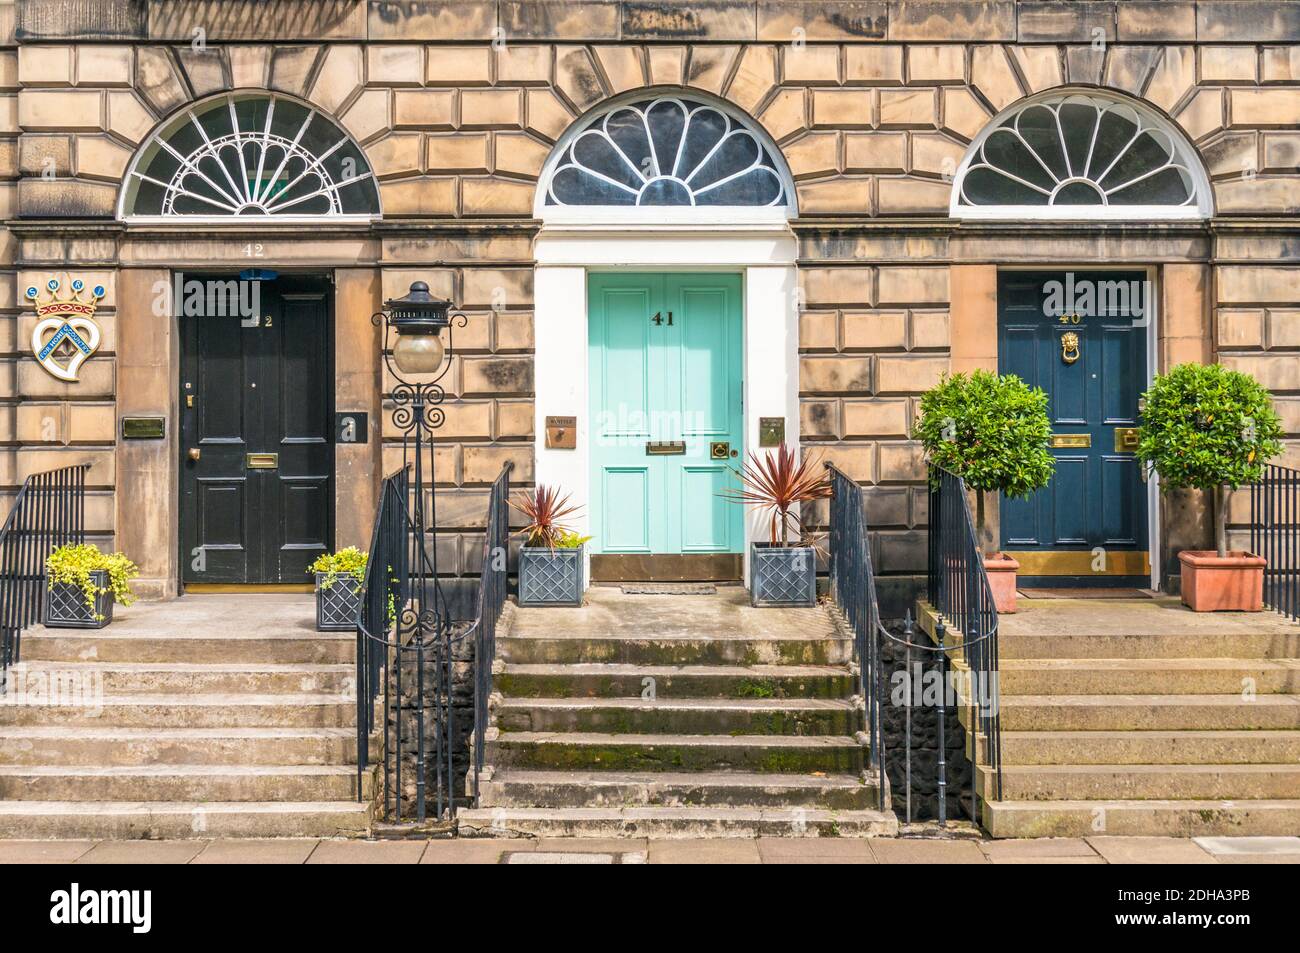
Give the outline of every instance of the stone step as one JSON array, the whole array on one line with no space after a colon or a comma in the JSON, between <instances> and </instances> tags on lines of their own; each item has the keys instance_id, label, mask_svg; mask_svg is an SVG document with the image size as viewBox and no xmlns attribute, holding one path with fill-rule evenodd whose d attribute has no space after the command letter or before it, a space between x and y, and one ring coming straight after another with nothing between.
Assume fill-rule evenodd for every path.
<instances>
[{"instance_id":1,"label":"stone step","mask_svg":"<svg viewBox=\"0 0 1300 953\"><path fill-rule=\"evenodd\" d=\"M1179 731L1157 730L1121 731L1004 731L1002 735L1003 765L1044 765L1199 764L1300 763L1300 731L1241 731L1223 730Z\"/></svg>"},{"instance_id":2,"label":"stone step","mask_svg":"<svg viewBox=\"0 0 1300 953\"><path fill-rule=\"evenodd\" d=\"M557 769L636 771L702 771L735 770L796 773L824 772L858 774L863 769L863 747L852 737L771 735L765 736L679 735L525 732L501 732L487 741L486 763L498 769L502 767Z\"/></svg>"},{"instance_id":3,"label":"stone step","mask_svg":"<svg viewBox=\"0 0 1300 953\"><path fill-rule=\"evenodd\" d=\"M249 693L254 694L303 693L350 694L354 692L356 671L353 664L291 663L239 663L210 664L179 662L80 662L32 661L15 666L12 683L18 691L34 692L41 685L48 685L52 691L83 692L92 687L108 695L147 694Z\"/></svg>"},{"instance_id":4,"label":"stone step","mask_svg":"<svg viewBox=\"0 0 1300 953\"><path fill-rule=\"evenodd\" d=\"M1279 629L1272 624L1273 616L1262 615L1270 624L1252 632L1183 631L1154 633L1099 634L1038 632L1017 635L1002 630L999 636L999 659L1148 659L1200 658L1205 659L1300 659L1300 629Z\"/></svg>"},{"instance_id":5,"label":"stone step","mask_svg":"<svg viewBox=\"0 0 1300 953\"><path fill-rule=\"evenodd\" d=\"M590 808L663 807L803 807L833 810L874 810L879 804L878 781L850 775L783 775L739 771L731 772L674 773L593 771L537 771L508 768L495 770L489 780L480 782L480 807Z\"/></svg>"},{"instance_id":6,"label":"stone step","mask_svg":"<svg viewBox=\"0 0 1300 953\"><path fill-rule=\"evenodd\" d=\"M148 765L157 763L176 764L225 765L347 764L356 762L356 729L327 727L115 728L97 724L88 727L56 726L0 727L0 763L11 765Z\"/></svg>"},{"instance_id":7,"label":"stone step","mask_svg":"<svg viewBox=\"0 0 1300 953\"><path fill-rule=\"evenodd\" d=\"M1014 801L1086 800L1205 799L1284 799L1300 793L1300 764L1097 765L1003 766L1003 799ZM994 797L993 771L982 766L979 770L979 789L981 797Z\"/></svg>"},{"instance_id":8,"label":"stone step","mask_svg":"<svg viewBox=\"0 0 1300 953\"><path fill-rule=\"evenodd\" d=\"M496 807L465 810L458 813L458 830L462 837L635 837L674 838L721 837L854 837L895 836L899 826L894 814L871 811L830 811L804 808L748 807L648 807L561 809Z\"/></svg>"},{"instance_id":9,"label":"stone step","mask_svg":"<svg viewBox=\"0 0 1300 953\"><path fill-rule=\"evenodd\" d=\"M643 665L611 663L531 664L508 663L495 677L496 688L505 695L513 697L640 697L651 687L657 698L684 697L779 698L844 698L854 693L856 680L845 668L834 666L756 665Z\"/></svg>"},{"instance_id":10,"label":"stone step","mask_svg":"<svg viewBox=\"0 0 1300 953\"><path fill-rule=\"evenodd\" d=\"M755 638L724 631L696 636L682 636L647 638L623 636L508 636L497 640L498 657L509 663L532 664L612 663L642 665L836 665L848 663L852 654L852 640L824 636L818 629L806 637L783 636L770 638Z\"/></svg>"},{"instance_id":11,"label":"stone step","mask_svg":"<svg viewBox=\"0 0 1300 953\"><path fill-rule=\"evenodd\" d=\"M112 802L24 801L0 800L0 838L115 839L171 839L225 837L363 837L368 827L367 804L354 801L289 802L285 801L241 802L128 801Z\"/></svg>"},{"instance_id":12,"label":"stone step","mask_svg":"<svg viewBox=\"0 0 1300 953\"><path fill-rule=\"evenodd\" d=\"M1300 800L1107 800L982 802L984 828L995 838L1044 837L1074 837L1108 835L1155 835L1185 837L1222 835L1245 836L1268 836L1291 835L1300 829Z\"/></svg>"},{"instance_id":13,"label":"stone step","mask_svg":"<svg viewBox=\"0 0 1300 953\"><path fill-rule=\"evenodd\" d=\"M301 663L326 664L355 663L355 635L347 633L320 633L304 626L301 631L229 635L187 634L183 629L165 633L113 633L113 627L104 630L81 632L76 630L36 628L23 635L21 646L21 661L174 662L212 664Z\"/></svg>"},{"instance_id":14,"label":"stone step","mask_svg":"<svg viewBox=\"0 0 1300 953\"><path fill-rule=\"evenodd\" d=\"M266 765L152 764L119 766L0 765L0 799L50 801L188 801L200 802L301 801L345 801L357 798L358 772L353 765ZM370 775L367 771L365 788L368 795Z\"/></svg>"},{"instance_id":15,"label":"stone step","mask_svg":"<svg viewBox=\"0 0 1300 953\"><path fill-rule=\"evenodd\" d=\"M1262 694L1249 701L1238 695L1004 695L1001 700L1001 724L1003 731L1107 731L1300 729L1300 696ZM969 710L964 705L959 709L964 724L969 716Z\"/></svg>"},{"instance_id":16,"label":"stone step","mask_svg":"<svg viewBox=\"0 0 1300 953\"><path fill-rule=\"evenodd\" d=\"M1002 661L999 673L999 686L1004 699L1014 695L1210 694L1271 693L1300 693L1300 660L1180 659L1011 659Z\"/></svg>"},{"instance_id":17,"label":"stone step","mask_svg":"<svg viewBox=\"0 0 1300 953\"><path fill-rule=\"evenodd\" d=\"M708 699L682 699L660 698L650 702L639 698L506 698L496 707L496 723L503 732L576 732L616 734L737 735L850 735L861 726L861 713L850 701L835 699L712 698Z\"/></svg>"},{"instance_id":18,"label":"stone step","mask_svg":"<svg viewBox=\"0 0 1300 953\"><path fill-rule=\"evenodd\" d=\"M189 695L147 694L142 693L88 699L89 704L63 705L34 705L12 704L0 705L0 725L44 726L63 725L98 725L124 727L145 727L157 725L183 725L187 727L333 727L353 725L356 721L356 698L338 694L245 694L213 693Z\"/></svg>"}]
</instances>

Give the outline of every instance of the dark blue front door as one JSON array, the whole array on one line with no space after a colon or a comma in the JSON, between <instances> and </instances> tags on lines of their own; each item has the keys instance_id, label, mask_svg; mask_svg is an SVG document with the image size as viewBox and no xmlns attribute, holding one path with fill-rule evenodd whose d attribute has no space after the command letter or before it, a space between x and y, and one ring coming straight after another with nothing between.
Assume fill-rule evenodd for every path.
<instances>
[{"instance_id":1,"label":"dark blue front door","mask_svg":"<svg viewBox=\"0 0 1300 953\"><path fill-rule=\"evenodd\" d=\"M1141 394L1147 381L1147 332L1150 319L1149 286L1144 272L1076 272L1002 272L999 277L999 371L1017 375L1048 393L1056 468L1051 484L1024 500L1003 499L1001 507L1001 546L1021 561L1021 585L1135 585L1149 579L1147 493L1133 449Z\"/></svg>"}]
</instances>

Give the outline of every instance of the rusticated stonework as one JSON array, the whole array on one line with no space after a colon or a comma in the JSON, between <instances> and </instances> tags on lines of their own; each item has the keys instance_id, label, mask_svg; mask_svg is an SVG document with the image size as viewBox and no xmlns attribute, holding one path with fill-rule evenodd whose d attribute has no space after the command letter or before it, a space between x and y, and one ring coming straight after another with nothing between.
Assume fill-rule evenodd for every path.
<instances>
[{"instance_id":1,"label":"rusticated stonework","mask_svg":"<svg viewBox=\"0 0 1300 953\"><path fill-rule=\"evenodd\" d=\"M0 487L9 495L27 474L71 461L91 462L93 533L129 545L158 594L175 587L174 515L155 503L174 494L175 434L152 454L116 441L116 417L174 403L174 336L152 312L150 289L172 269L237 269L260 257L284 267L335 272L338 316L339 394L385 418L369 313L418 276L470 314L449 381L453 399L437 453L444 567L475 573L487 486L505 459L524 483L533 477L533 196L551 146L583 113L630 89L687 89L722 98L755 119L777 142L796 182L801 302L799 380L802 438L870 487L878 561L884 572L915 573L924 566L922 458L909 433L918 395L946 371L994 364L992 291L997 265L1118 263L1155 266L1162 296L1159 362L1219 359L1256 375L1276 393L1295 460L1300 453L1300 4L1262 0L1059 2L881 0L640 2L271 0L267 2L35 0L0 4L0 207L9 226L0 245ZM948 216L952 174L971 141L999 111L1027 96L1060 86L1107 88L1146 102L1185 130L1211 175L1215 214L1212 223L1149 225L958 224ZM123 171L154 127L186 103L226 89L270 89L299 98L337 120L360 143L380 182L382 223L279 226L231 233L118 224L116 211ZM22 344L34 320L17 290L47 273L70 271L105 285L102 344L74 386L42 374ZM339 544L364 543L376 476L393 466L392 426L383 423L384 447L349 448L339 460Z\"/></svg>"}]
</instances>

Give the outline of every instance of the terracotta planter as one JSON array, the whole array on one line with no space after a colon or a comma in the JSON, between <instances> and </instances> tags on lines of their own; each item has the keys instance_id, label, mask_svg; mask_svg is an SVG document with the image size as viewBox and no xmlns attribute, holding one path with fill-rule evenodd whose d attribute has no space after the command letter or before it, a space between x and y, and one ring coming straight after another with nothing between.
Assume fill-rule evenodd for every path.
<instances>
[{"instance_id":1,"label":"terracotta planter","mask_svg":"<svg viewBox=\"0 0 1300 953\"><path fill-rule=\"evenodd\" d=\"M984 556L984 565L998 614L1012 614L1016 612L1017 574L1019 562L1003 553Z\"/></svg>"},{"instance_id":2,"label":"terracotta planter","mask_svg":"<svg viewBox=\"0 0 1300 953\"><path fill-rule=\"evenodd\" d=\"M1263 607L1263 571L1267 562L1265 558L1243 551L1230 551L1226 557L1219 557L1215 551L1195 551L1185 550L1180 553L1182 602L1195 611L1261 611Z\"/></svg>"}]
</instances>

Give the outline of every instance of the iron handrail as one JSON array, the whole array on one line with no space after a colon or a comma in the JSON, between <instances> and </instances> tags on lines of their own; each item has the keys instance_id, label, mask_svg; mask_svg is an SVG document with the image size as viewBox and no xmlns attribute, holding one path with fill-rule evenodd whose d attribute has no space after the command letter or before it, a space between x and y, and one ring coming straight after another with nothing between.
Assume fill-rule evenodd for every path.
<instances>
[{"instance_id":1,"label":"iron handrail","mask_svg":"<svg viewBox=\"0 0 1300 953\"><path fill-rule=\"evenodd\" d=\"M46 591L46 557L58 546L85 542L85 487L89 464L77 464L31 475L25 479L15 496L13 505L0 531L0 692L4 687L7 670L21 659L21 632L41 619Z\"/></svg>"},{"instance_id":2,"label":"iron handrail","mask_svg":"<svg viewBox=\"0 0 1300 953\"><path fill-rule=\"evenodd\" d=\"M971 681L967 688L972 729L978 733L972 749L978 763L982 735L988 766L993 773L995 800L1001 800L1003 790L999 685L998 613L984 564L983 552L971 513L964 479L943 467L932 467L930 478L927 591L929 601L939 616L935 634L940 646L944 645L946 630L956 628L962 635L961 649ZM978 799L978 791L972 797L973 806Z\"/></svg>"},{"instance_id":3,"label":"iron handrail","mask_svg":"<svg viewBox=\"0 0 1300 953\"><path fill-rule=\"evenodd\" d=\"M473 775L472 796L476 807L479 801L480 774L484 764L486 732L490 718L490 700L492 685L492 669L496 654L496 625L506 602L508 583L509 508L508 503L509 479L513 464L507 460L494 482L490 493L482 556L476 618L466 634L474 637L474 684Z\"/></svg>"},{"instance_id":4,"label":"iron handrail","mask_svg":"<svg viewBox=\"0 0 1300 953\"><path fill-rule=\"evenodd\" d=\"M1300 621L1300 470L1278 465L1266 465L1260 479L1250 485L1250 543L1252 553L1265 558L1263 600L1265 605L1294 621Z\"/></svg>"},{"instance_id":5,"label":"iron handrail","mask_svg":"<svg viewBox=\"0 0 1300 953\"><path fill-rule=\"evenodd\" d=\"M914 625L909 612L901 636L890 631L882 622L871 555L865 493L861 486L831 463L825 464L833 486L829 527L829 563L831 595L853 634L859 691L863 699L870 750L869 767L878 773L881 810L885 809L886 787L886 747L883 734L881 709L886 697L883 651L886 641L904 651L906 678L913 679L913 652L926 653L939 664L941 685L947 688L949 655L954 646L945 643L946 629L942 619L936 627L937 644L913 641ZM945 750L945 704L940 704L938 711L937 789L939 823L946 823L947 762ZM908 822L912 819L911 724L913 691L909 691L905 708L904 748L905 810ZM996 616L993 627L963 641L964 648L996 644ZM998 781L1000 793L1000 758ZM996 659L996 648L990 654Z\"/></svg>"},{"instance_id":6,"label":"iron handrail","mask_svg":"<svg viewBox=\"0 0 1300 953\"><path fill-rule=\"evenodd\" d=\"M376 703L382 694L381 712L384 720L383 785L379 805L383 819L402 822L402 766L410 732L415 735L415 821L426 819L426 706L433 722L433 815L437 820L455 818L454 748L458 740L453 701L453 670L457 649L472 640L475 647L474 732L476 747L473 794L476 799L483 737L486 725L496 622L504 606L507 582L505 560L494 557L506 550L507 496L511 464L507 461L490 490L476 618L467 624L454 624L427 548L437 541L419 538L410 508L410 466L385 478L375 521L357 623L358 759L358 800L362 797L364 776L370 765L369 739L374 730ZM414 686L405 685L404 661L415 660ZM413 721L413 733L406 730L404 719ZM419 613L411 605L434 606Z\"/></svg>"}]
</instances>

